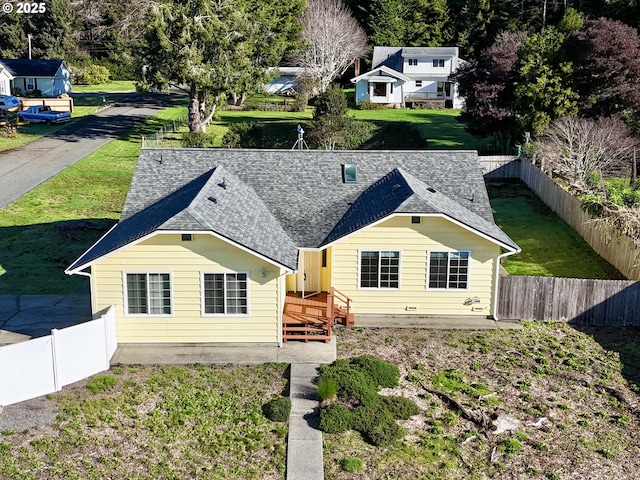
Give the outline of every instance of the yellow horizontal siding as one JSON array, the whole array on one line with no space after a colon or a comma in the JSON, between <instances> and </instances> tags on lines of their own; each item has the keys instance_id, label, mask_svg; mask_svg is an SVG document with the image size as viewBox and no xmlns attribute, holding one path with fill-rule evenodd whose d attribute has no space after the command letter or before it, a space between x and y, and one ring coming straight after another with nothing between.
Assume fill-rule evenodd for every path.
<instances>
[{"instance_id":1,"label":"yellow horizontal siding","mask_svg":"<svg viewBox=\"0 0 640 480\"><path fill-rule=\"evenodd\" d=\"M433 217L422 217L421 224L411 224L411 217L394 217L366 230L357 233L333 245L331 253L332 269L332 285L353 299L353 312L358 314L485 315L490 315L493 302L493 280L495 260L501 249L493 243L445 219ZM471 250L468 290L430 290L426 288L429 251L450 251ZM358 252L363 250L387 250L400 251L400 289L358 289ZM481 302L470 305L464 305L465 300L478 297ZM409 311L407 307L416 307Z\"/></svg>"},{"instance_id":2,"label":"yellow horizontal siding","mask_svg":"<svg viewBox=\"0 0 640 480\"><path fill-rule=\"evenodd\" d=\"M258 342L277 342L279 337L278 307L279 303L277 284L281 269L210 235L194 235L192 242L182 242L179 234L161 234L101 259L93 268L93 292L96 311L113 304L116 308L118 341L122 343L155 343ZM249 271L249 316L227 317L201 316L201 272L230 272ZM172 316L126 316L124 310L123 272L167 272L171 274L172 290Z\"/></svg>"}]
</instances>

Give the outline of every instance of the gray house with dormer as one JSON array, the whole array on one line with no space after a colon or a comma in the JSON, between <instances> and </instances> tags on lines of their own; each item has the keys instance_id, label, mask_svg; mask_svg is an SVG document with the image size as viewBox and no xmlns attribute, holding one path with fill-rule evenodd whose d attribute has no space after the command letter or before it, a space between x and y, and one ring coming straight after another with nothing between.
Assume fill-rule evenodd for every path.
<instances>
[{"instance_id":1,"label":"gray house with dormer","mask_svg":"<svg viewBox=\"0 0 640 480\"><path fill-rule=\"evenodd\" d=\"M463 99L458 95L456 84L451 81L451 76L464 61L458 57L458 47L386 47L376 46L374 49L371 70L352 79L351 82L355 84L355 103L367 102L384 104L401 107L422 106L434 108L463 108Z\"/></svg>"}]
</instances>

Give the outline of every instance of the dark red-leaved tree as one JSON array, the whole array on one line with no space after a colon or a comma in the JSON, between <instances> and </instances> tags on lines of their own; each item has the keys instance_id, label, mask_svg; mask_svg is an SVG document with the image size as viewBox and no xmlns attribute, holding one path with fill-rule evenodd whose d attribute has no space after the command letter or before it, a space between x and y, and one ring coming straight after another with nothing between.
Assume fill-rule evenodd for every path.
<instances>
[{"instance_id":1,"label":"dark red-leaved tree","mask_svg":"<svg viewBox=\"0 0 640 480\"><path fill-rule=\"evenodd\" d=\"M476 136L482 137L493 136L497 144L504 146L508 140L513 140L519 136L518 128L513 108L514 104L514 84L516 72L515 66L518 60L518 52L526 36L525 32L502 32L497 37L493 45L482 51L478 59L467 64L458 70L453 79L458 83L459 93L465 100L465 107L459 118L464 123L467 131Z\"/></svg>"},{"instance_id":2,"label":"dark red-leaved tree","mask_svg":"<svg viewBox=\"0 0 640 480\"><path fill-rule=\"evenodd\" d=\"M624 111L640 112L640 37L635 29L618 21L605 18L586 21L583 28L574 32L567 42L567 52L574 66L575 86L581 97L580 109L582 114L593 116L610 115Z\"/></svg>"}]
</instances>

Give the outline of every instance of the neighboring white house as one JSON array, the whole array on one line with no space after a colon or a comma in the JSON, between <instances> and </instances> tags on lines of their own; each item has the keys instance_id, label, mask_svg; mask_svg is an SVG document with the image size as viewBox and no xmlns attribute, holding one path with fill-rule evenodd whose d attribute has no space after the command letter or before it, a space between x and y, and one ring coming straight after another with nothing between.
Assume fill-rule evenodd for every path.
<instances>
[{"instance_id":1,"label":"neighboring white house","mask_svg":"<svg viewBox=\"0 0 640 480\"><path fill-rule=\"evenodd\" d=\"M11 94L16 95L27 95L31 94L35 91L40 91L41 97L57 97L63 94L69 94L71 91L71 70L64 60L28 59L0 59L0 65L3 65L13 77L11 81ZM0 86L2 81L0 72Z\"/></svg>"},{"instance_id":2,"label":"neighboring white house","mask_svg":"<svg viewBox=\"0 0 640 480\"><path fill-rule=\"evenodd\" d=\"M11 81L14 80L14 76L12 74L4 64L0 62L0 95L11 95Z\"/></svg>"},{"instance_id":3,"label":"neighboring white house","mask_svg":"<svg viewBox=\"0 0 640 480\"><path fill-rule=\"evenodd\" d=\"M457 95L456 84L452 82L450 77L464 61L458 57L458 47L384 47L376 46L373 53L372 70L350 80L356 85L355 103L366 102L379 103L405 107L409 107L415 104L423 104L448 108L463 108L463 99Z\"/></svg>"}]
</instances>

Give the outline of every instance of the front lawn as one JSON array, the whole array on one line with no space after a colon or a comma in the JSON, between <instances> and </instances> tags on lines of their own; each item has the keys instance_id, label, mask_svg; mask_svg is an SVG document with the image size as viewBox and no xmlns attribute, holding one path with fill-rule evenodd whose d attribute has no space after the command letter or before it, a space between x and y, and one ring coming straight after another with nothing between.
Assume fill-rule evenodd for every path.
<instances>
[{"instance_id":1,"label":"front lawn","mask_svg":"<svg viewBox=\"0 0 640 480\"><path fill-rule=\"evenodd\" d=\"M116 140L111 142L42 184L0 211L0 251L7 253L0 257L0 294L60 294L73 293L88 283L85 277L64 275L64 270L113 225L119 218L140 149L140 137L156 131L160 126L184 114L184 106L176 106L164 110ZM70 220L81 220L90 222L86 227L71 231L56 228L57 223Z\"/></svg>"},{"instance_id":2,"label":"front lawn","mask_svg":"<svg viewBox=\"0 0 640 480\"><path fill-rule=\"evenodd\" d=\"M265 364L260 366L184 366L112 367L108 373L65 387L63 391L48 396L61 412L52 425L35 428L23 432L3 431L0 440L0 479L52 478L99 479L283 479L286 462L286 445L287 423L275 423L265 419L261 406L272 398L281 394L287 383L285 364Z\"/></svg>"},{"instance_id":3,"label":"front lawn","mask_svg":"<svg viewBox=\"0 0 640 480\"><path fill-rule=\"evenodd\" d=\"M72 94L83 93L108 92L116 92L127 93L136 91L135 82L127 80L113 80L103 84L89 85L72 85Z\"/></svg>"}]
</instances>

